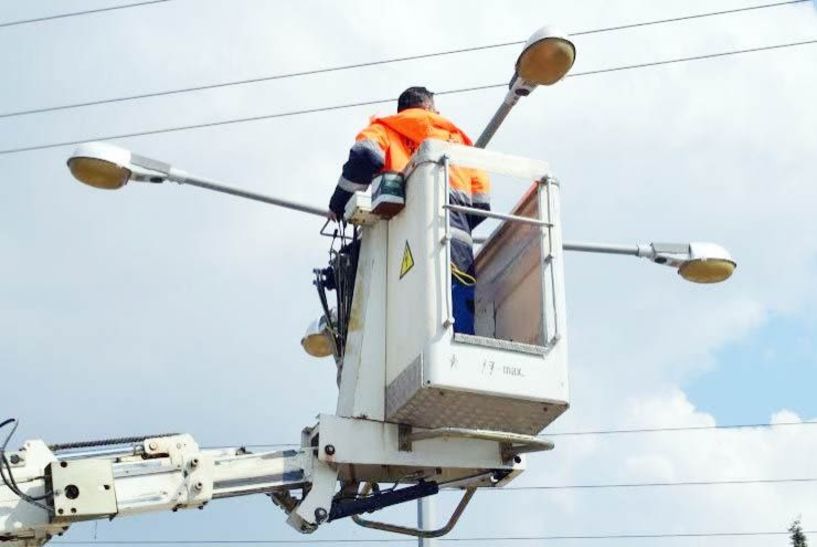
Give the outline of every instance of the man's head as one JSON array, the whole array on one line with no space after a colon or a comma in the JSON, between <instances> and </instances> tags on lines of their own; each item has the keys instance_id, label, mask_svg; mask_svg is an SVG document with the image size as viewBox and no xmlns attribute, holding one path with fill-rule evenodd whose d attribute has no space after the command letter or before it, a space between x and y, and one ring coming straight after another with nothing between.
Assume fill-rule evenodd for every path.
<instances>
[{"instance_id":1,"label":"man's head","mask_svg":"<svg viewBox=\"0 0 817 547\"><path fill-rule=\"evenodd\" d=\"M421 108L429 111L436 112L434 101L434 94L424 87L409 87L399 95L397 109L398 113L409 108Z\"/></svg>"}]
</instances>

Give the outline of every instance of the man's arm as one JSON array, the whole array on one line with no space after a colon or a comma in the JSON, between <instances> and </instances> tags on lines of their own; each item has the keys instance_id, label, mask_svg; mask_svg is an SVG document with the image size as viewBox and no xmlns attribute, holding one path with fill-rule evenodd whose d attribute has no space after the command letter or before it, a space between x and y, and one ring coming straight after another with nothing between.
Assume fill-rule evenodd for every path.
<instances>
[{"instance_id":1,"label":"man's arm","mask_svg":"<svg viewBox=\"0 0 817 547\"><path fill-rule=\"evenodd\" d=\"M471 191L472 207L490 212L490 180L485 172L477 169L472 169L470 174L471 176ZM469 225L472 230L483 221L485 220L485 217L473 215L468 215L468 219Z\"/></svg>"},{"instance_id":2,"label":"man's arm","mask_svg":"<svg viewBox=\"0 0 817 547\"><path fill-rule=\"evenodd\" d=\"M385 162L386 137L385 130L377 125L371 125L359 134L355 143L350 150L348 161L343 165L342 172L329 204L329 209L338 218L342 217L346 203L354 192L365 190L369 185L373 177L382 170Z\"/></svg>"}]
</instances>

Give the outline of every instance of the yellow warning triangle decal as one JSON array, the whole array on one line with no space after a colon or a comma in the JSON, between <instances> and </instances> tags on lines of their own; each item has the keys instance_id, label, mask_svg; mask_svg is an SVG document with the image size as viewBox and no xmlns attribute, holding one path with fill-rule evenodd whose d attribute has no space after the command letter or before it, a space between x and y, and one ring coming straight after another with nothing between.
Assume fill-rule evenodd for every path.
<instances>
[{"instance_id":1,"label":"yellow warning triangle decal","mask_svg":"<svg viewBox=\"0 0 817 547\"><path fill-rule=\"evenodd\" d=\"M405 275L414 265L414 261L413 257L408 241L406 242L403 255L401 263L400 276L401 280Z\"/></svg>"}]
</instances>

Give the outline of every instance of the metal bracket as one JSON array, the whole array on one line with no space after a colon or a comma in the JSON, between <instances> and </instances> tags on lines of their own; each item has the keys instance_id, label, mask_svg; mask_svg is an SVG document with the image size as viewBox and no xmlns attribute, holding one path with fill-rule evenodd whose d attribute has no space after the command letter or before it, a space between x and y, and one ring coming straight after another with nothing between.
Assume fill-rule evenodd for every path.
<instances>
[{"instance_id":1,"label":"metal bracket","mask_svg":"<svg viewBox=\"0 0 817 547\"><path fill-rule=\"evenodd\" d=\"M368 495L370 487L367 483L366 489L367 493L360 497L351 498L340 495L333 500L328 520L329 522L350 516L373 512L380 509L434 495L439 492L439 486L435 481L427 482L421 479L416 485L398 489L392 489L382 492L378 492L373 495Z\"/></svg>"},{"instance_id":2,"label":"metal bracket","mask_svg":"<svg viewBox=\"0 0 817 547\"><path fill-rule=\"evenodd\" d=\"M451 531L456 524L476 491L476 487L470 487L466 489L464 494L446 525L441 528L434 530L422 530L418 528L412 528L376 521L367 520L355 515L351 517L354 522L360 526L373 529L406 535L421 538L436 538L444 535Z\"/></svg>"},{"instance_id":3,"label":"metal bracket","mask_svg":"<svg viewBox=\"0 0 817 547\"><path fill-rule=\"evenodd\" d=\"M54 513L51 518L52 523L70 523L82 519L90 519L116 515L118 511L116 494L114 488L114 478L111 460L88 460L52 462L45 468L47 487L50 492L48 503L53 509Z\"/></svg>"},{"instance_id":4,"label":"metal bracket","mask_svg":"<svg viewBox=\"0 0 817 547\"><path fill-rule=\"evenodd\" d=\"M498 431L449 427L416 431L412 432L412 426L400 425L398 432L398 445L400 451L411 451L413 443L423 440L450 437L475 439L499 442L500 446L501 456L503 463L507 463L517 458L520 454L525 453L551 450L555 447L552 441L534 436Z\"/></svg>"}]
</instances>

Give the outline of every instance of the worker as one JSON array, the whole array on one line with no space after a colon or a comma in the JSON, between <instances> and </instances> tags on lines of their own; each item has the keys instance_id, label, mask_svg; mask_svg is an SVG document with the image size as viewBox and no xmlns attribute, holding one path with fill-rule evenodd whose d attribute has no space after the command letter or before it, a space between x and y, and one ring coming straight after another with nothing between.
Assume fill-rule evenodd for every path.
<instances>
[{"instance_id":1,"label":"worker","mask_svg":"<svg viewBox=\"0 0 817 547\"><path fill-rule=\"evenodd\" d=\"M374 176L387 171L402 171L423 140L430 138L472 146L470 138L454 124L439 114L435 107L433 93L424 87L410 87L399 96L396 115L372 118L370 125L357 135L329 205L332 220L342 219L346 203L355 191L366 190ZM474 309L476 274L474 264L471 232L485 217L451 211L450 218L452 237L451 248L452 296L455 333L474 334ZM449 173L451 203L490 211L488 176L482 171L451 165Z\"/></svg>"}]
</instances>

